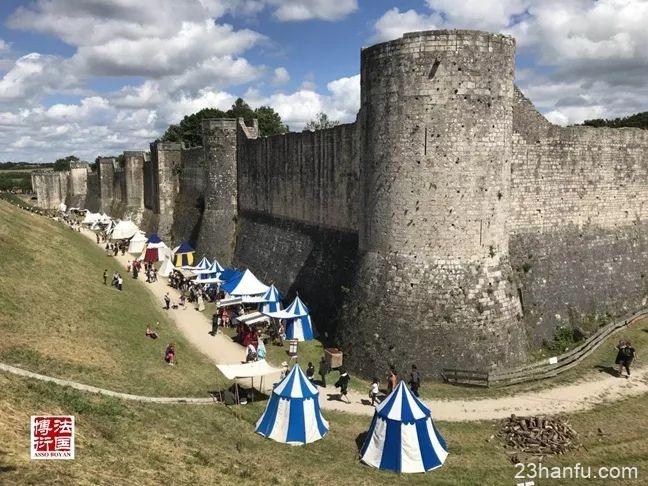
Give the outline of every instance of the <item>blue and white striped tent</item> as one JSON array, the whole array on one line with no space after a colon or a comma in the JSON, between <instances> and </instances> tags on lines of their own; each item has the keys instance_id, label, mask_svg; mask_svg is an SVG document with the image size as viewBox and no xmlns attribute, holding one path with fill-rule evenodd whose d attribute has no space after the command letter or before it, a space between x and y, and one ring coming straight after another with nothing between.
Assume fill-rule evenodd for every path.
<instances>
[{"instance_id":1,"label":"blue and white striped tent","mask_svg":"<svg viewBox=\"0 0 648 486\"><path fill-rule=\"evenodd\" d=\"M325 436L329 429L328 423L322 416L319 404L319 390L310 383L299 366L296 363L288 374L273 390L265 410L256 424L256 432L275 441L292 445L301 445L317 441Z\"/></svg>"},{"instance_id":2,"label":"blue and white striped tent","mask_svg":"<svg viewBox=\"0 0 648 486\"><path fill-rule=\"evenodd\" d=\"M222 283L223 281L220 277L224 269L215 259L212 264L208 268L204 270L194 271L194 273L198 273L198 278L196 279L196 283L201 284L207 284Z\"/></svg>"},{"instance_id":3,"label":"blue and white striped tent","mask_svg":"<svg viewBox=\"0 0 648 486\"><path fill-rule=\"evenodd\" d=\"M370 466L402 473L426 472L442 466L448 454L445 442L433 423L430 410L417 398L413 395L402 380L376 409L371 425L360 453L361 460Z\"/></svg>"},{"instance_id":4,"label":"blue and white striped tent","mask_svg":"<svg viewBox=\"0 0 648 486\"><path fill-rule=\"evenodd\" d=\"M198 273L198 271L200 271L208 269L212 265L206 257L203 257L197 265L192 267L190 267L186 268L195 272L193 273Z\"/></svg>"},{"instance_id":5,"label":"blue and white striped tent","mask_svg":"<svg viewBox=\"0 0 648 486\"><path fill-rule=\"evenodd\" d=\"M278 291L272 283L269 289L262 298L262 303L260 304L259 311L263 313L268 312L274 312L282 310L283 308L280 295Z\"/></svg>"},{"instance_id":6,"label":"blue and white striped tent","mask_svg":"<svg viewBox=\"0 0 648 486\"><path fill-rule=\"evenodd\" d=\"M314 334L311 320L308 309L298 295L291 304L286 309L274 312L262 312L267 315L274 318L287 320L288 324L286 335L286 339L296 339L300 341L306 341L314 338Z\"/></svg>"}]
</instances>

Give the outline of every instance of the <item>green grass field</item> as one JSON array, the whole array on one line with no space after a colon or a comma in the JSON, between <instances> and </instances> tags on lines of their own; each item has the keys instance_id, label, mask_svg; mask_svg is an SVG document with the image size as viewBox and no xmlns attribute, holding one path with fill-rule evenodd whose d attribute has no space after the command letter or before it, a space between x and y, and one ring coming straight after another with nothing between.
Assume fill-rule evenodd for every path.
<instances>
[{"instance_id":1,"label":"green grass field","mask_svg":"<svg viewBox=\"0 0 648 486\"><path fill-rule=\"evenodd\" d=\"M190 347L164 314L145 287L129 278L110 257L84 237L57 223L18 209L0 200L0 267L2 274L0 281L0 332L0 361L41 373L129 393L167 396L206 395L206 391L219 384L220 375L212 364L198 353L185 352ZM102 277L104 267L110 275L119 269L125 277L124 290L120 292L109 285L104 287ZM163 360L164 348L168 342L175 342L178 349L179 367L165 367ZM157 323L161 337L157 341L144 337L146 325Z\"/></svg>"},{"instance_id":2,"label":"green grass field","mask_svg":"<svg viewBox=\"0 0 648 486\"><path fill-rule=\"evenodd\" d=\"M294 485L367 484L515 485L522 480L513 478L517 471L497 438L488 440L497 431L497 421L461 424L437 422L451 453L444 467L432 473L400 476L368 468L357 461L358 439L368 429L371 418L324 411L331 427L328 437L302 448L278 444L254 433L254 424L263 411L263 403L231 408L221 405L175 405L141 404L87 394L59 386L0 373L0 485L55 484L76 485L245 484L287 484ZM127 279L124 293L102 286L102 269L115 270L112 259L81 235L50 221L20 210L0 200L0 333L0 361L36 371L127 392L160 395L204 395L204 391L220 383L214 368L179 337L142 284ZM579 432L584 448L563 456L547 458L542 463L548 466L638 466L638 481L576 481L540 480L535 484L644 484L648 469L648 395L571 415L572 426ZM76 459L72 461L29 461L29 415L58 413L76 416ZM171 339L178 343L180 366L163 366L161 352L162 344ZM148 342L143 335L146 322L160 320L163 339ZM300 361L321 353L313 342L313 350L300 350ZM277 347L275 359L283 352Z\"/></svg>"}]
</instances>

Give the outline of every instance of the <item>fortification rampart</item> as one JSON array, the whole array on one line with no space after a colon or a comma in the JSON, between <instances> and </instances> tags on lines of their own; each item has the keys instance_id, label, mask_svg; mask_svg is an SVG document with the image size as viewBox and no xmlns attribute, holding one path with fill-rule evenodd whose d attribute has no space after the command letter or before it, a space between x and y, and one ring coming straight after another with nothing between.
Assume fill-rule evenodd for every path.
<instances>
[{"instance_id":1,"label":"fortification rampart","mask_svg":"<svg viewBox=\"0 0 648 486\"><path fill-rule=\"evenodd\" d=\"M205 207L202 217L202 222L197 242L202 251L214 257L224 265L229 265L233 261L236 237L238 183L237 178L237 141L238 119L223 119L215 120L209 119L202 122L203 140L208 177L205 195Z\"/></svg>"},{"instance_id":2,"label":"fortification rampart","mask_svg":"<svg viewBox=\"0 0 648 486\"><path fill-rule=\"evenodd\" d=\"M361 51L361 106L356 123L319 131L260 138L258 125L246 126L241 119L203 120L203 147L182 150L179 144L152 143L150 161L137 158L121 179L115 161L100 161L98 178L87 177L100 188L102 208L115 208L115 202L144 207L142 225L147 231L158 231L175 243L184 238L196 243L198 251L227 264L250 267L263 281L275 283L287 301L298 291L311 310L317 330L343 348L347 365L369 377L393 363L400 369L415 362L427 376L436 375L442 367L497 367L523 359L529 346L550 338L557 324L578 323L585 315L623 312L646 303L648 285L643 270L648 263L648 131L557 127L548 122L513 84L514 39L505 36L471 31L418 32ZM56 205L68 189L60 176L34 174L34 188L46 204Z\"/></svg>"},{"instance_id":3,"label":"fortification rampart","mask_svg":"<svg viewBox=\"0 0 648 486\"><path fill-rule=\"evenodd\" d=\"M528 115L520 118L519 131L513 139L512 189L510 245L513 265L517 271L526 322L533 341L537 344L543 339L550 339L556 326L571 323L577 325L587 316L606 314L617 315L645 304L648 287L644 269L648 263L648 242L646 238L648 212L648 131L636 129L599 129L584 127L560 128L544 121L534 122L532 105L527 101L520 111Z\"/></svg>"},{"instance_id":4,"label":"fortification rampart","mask_svg":"<svg viewBox=\"0 0 648 486\"><path fill-rule=\"evenodd\" d=\"M39 207L46 209L58 209L61 203L65 203L69 177L69 172L46 170L36 170L31 173L32 187L36 194Z\"/></svg>"},{"instance_id":5,"label":"fortification rampart","mask_svg":"<svg viewBox=\"0 0 648 486\"><path fill-rule=\"evenodd\" d=\"M358 220L358 157L357 136L355 124L349 124L315 132L308 131L247 140L239 145L238 181L239 187L238 203L240 212L256 212L317 226L357 232Z\"/></svg>"},{"instance_id":6,"label":"fortification rampart","mask_svg":"<svg viewBox=\"0 0 648 486\"><path fill-rule=\"evenodd\" d=\"M176 198L174 212L179 216L174 218L172 230L173 240L177 242L184 240L190 241L192 245L196 243L201 225L203 212L205 208L205 195L208 178L208 171L205 162L204 147L192 147L181 151L181 167L178 180L179 188Z\"/></svg>"}]
</instances>

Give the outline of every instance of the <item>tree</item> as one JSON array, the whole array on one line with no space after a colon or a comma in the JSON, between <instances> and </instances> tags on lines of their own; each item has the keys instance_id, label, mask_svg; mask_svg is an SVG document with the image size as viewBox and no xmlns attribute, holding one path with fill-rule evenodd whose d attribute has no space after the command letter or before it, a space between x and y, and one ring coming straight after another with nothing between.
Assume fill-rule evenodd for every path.
<instances>
[{"instance_id":1,"label":"tree","mask_svg":"<svg viewBox=\"0 0 648 486\"><path fill-rule=\"evenodd\" d=\"M255 115L258 120L260 135L265 136L276 135L286 133L289 131L289 127L283 123L279 114L272 108L268 106L261 106L255 110Z\"/></svg>"},{"instance_id":2,"label":"tree","mask_svg":"<svg viewBox=\"0 0 648 486\"><path fill-rule=\"evenodd\" d=\"M54 171L66 171L70 170L70 162L77 162L81 159L73 155L69 155L68 157L62 158L57 159L54 163L53 168Z\"/></svg>"},{"instance_id":3,"label":"tree","mask_svg":"<svg viewBox=\"0 0 648 486\"><path fill-rule=\"evenodd\" d=\"M315 117L305 125L304 129L312 131L320 130L334 127L340 124L340 122L336 120L331 120L325 112L319 112Z\"/></svg>"},{"instance_id":4,"label":"tree","mask_svg":"<svg viewBox=\"0 0 648 486\"><path fill-rule=\"evenodd\" d=\"M625 117L612 119L599 119L585 120L582 125L596 127L610 127L615 128L628 127L648 129L648 112L643 112Z\"/></svg>"},{"instance_id":5,"label":"tree","mask_svg":"<svg viewBox=\"0 0 648 486\"><path fill-rule=\"evenodd\" d=\"M164 142L182 142L189 146L202 146L202 120L210 118L243 118L247 125L251 125L253 120L257 117L259 124L259 131L261 136L274 135L288 132L288 128L282 121L280 116L271 107L263 106L253 110L242 98L238 98L229 110L225 112L219 109L207 108L187 116L178 124L174 124L169 126L160 140Z\"/></svg>"},{"instance_id":6,"label":"tree","mask_svg":"<svg viewBox=\"0 0 648 486\"><path fill-rule=\"evenodd\" d=\"M202 145L202 120L209 118L223 118L227 117L226 113L221 110L212 108L206 108L195 113L184 117L182 121L176 125L170 125L160 140L163 142L183 142L189 146L198 146Z\"/></svg>"}]
</instances>

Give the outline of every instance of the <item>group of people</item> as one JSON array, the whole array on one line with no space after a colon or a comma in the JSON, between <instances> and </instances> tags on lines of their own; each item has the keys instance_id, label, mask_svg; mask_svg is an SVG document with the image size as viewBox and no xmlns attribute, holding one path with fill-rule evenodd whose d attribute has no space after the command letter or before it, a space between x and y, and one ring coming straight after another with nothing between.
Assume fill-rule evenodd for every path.
<instances>
[{"instance_id":1,"label":"group of people","mask_svg":"<svg viewBox=\"0 0 648 486\"><path fill-rule=\"evenodd\" d=\"M350 403L348 396L348 386L351 378L345 368L340 368L340 375L334 386L340 389L340 399ZM419 391L421 383L421 377L416 365L412 364L408 382L410 389L415 396L419 398ZM391 393L397 385L399 380L398 374L394 366L390 365L387 375L387 383L386 394ZM374 406L380 402L380 395L379 380L376 376L370 385L369 392L369 397L371 400L371 406ZM326 376L331 370L324 356L322 356L319 366L318 374L320 375L320 385L326 388ZM309 361L306 376L310 381L314 381L315 367Z\"/></svg>"},{"instance_id":2,"label":"group of people","mask_svg":"<svg viewBox=\"0 0 648 486\"><path fill-rule=\"evenodd\" d=\"M111 286L113 286L119 290L120 291L124 290L123 289L123 278L119 272L114 272L111 282ZM103 281L104 285L107 285L108 271L106 268L103 273Z\"/></svg>"},{"instance_id":3,"label":"group of people","mask_svg":"<svg viewBox=\"0 0 648 486\"><path fill-rule=\"evenodd\" d=\"M111 243L113 242L107 242L104 248L109 255L117 256L120 251L122 256L125 255L128 248L128 240L122 241Z\"/></svg>"}]
</instances>

